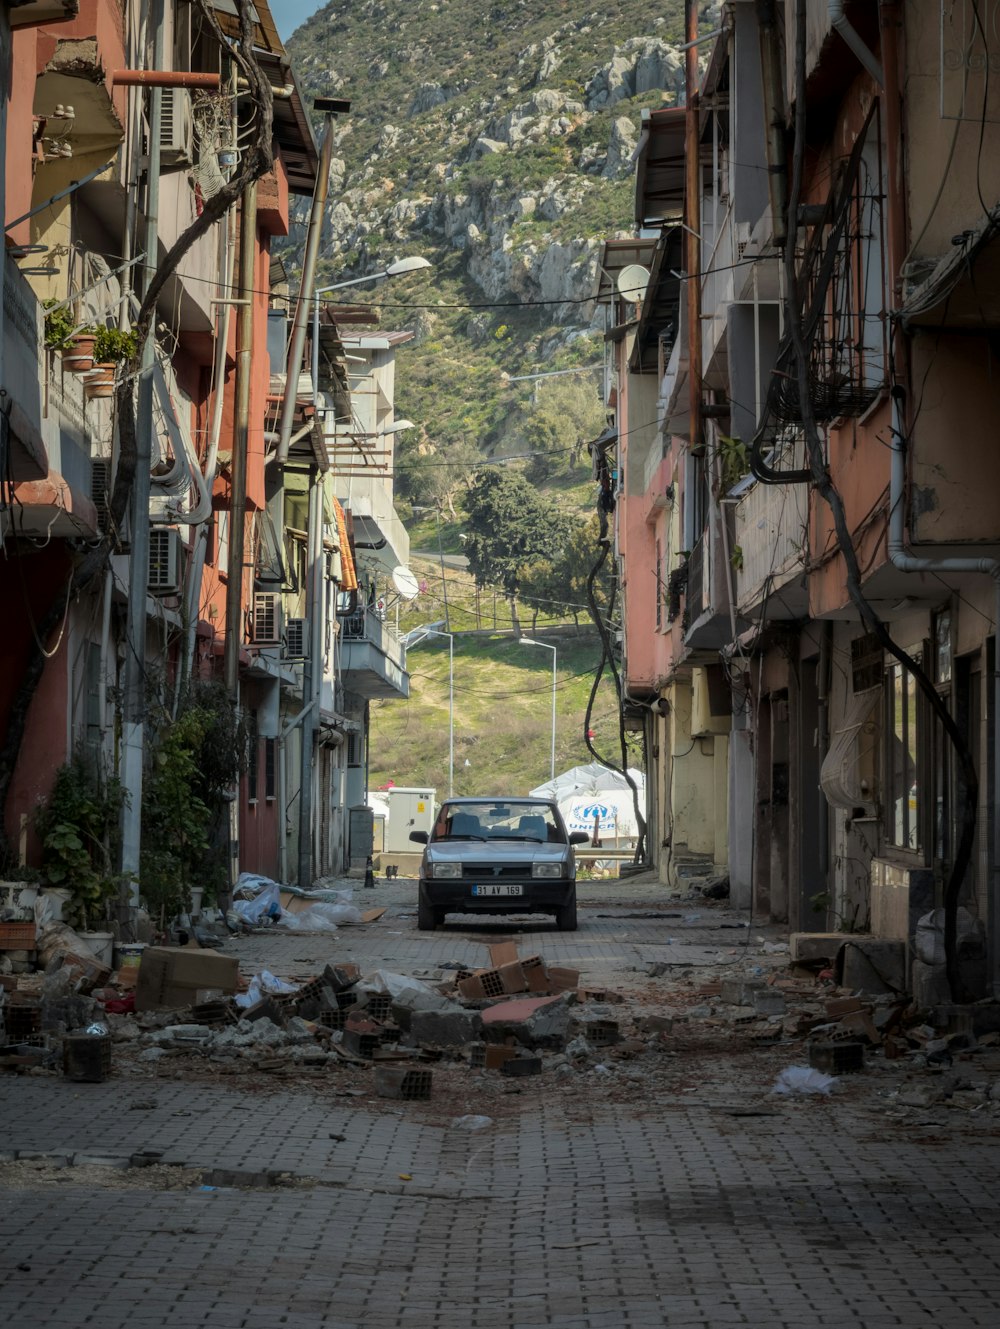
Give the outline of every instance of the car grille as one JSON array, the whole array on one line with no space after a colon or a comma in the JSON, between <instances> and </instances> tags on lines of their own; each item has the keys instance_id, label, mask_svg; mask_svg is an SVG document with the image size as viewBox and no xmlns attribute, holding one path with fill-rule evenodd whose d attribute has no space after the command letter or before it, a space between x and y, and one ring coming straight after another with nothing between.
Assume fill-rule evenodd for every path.
<instances>
[{"instance_id":1,"label":"car grille","mask_svg":"<svg viewBox=\"0 0 1000 1329\"><path fill-rule=\"evenodd\" d=\"M479 862L465 861L463 865L463 878L477 881L486 880L518 879L531 876L531 862L511 863Z\"/></svg>"}]
</instances>

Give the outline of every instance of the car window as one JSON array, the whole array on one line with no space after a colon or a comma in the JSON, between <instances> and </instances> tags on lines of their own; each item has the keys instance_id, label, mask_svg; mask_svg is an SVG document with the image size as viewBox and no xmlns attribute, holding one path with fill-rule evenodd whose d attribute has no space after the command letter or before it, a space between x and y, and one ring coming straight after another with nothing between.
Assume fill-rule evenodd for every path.
<instances>
[{"instance_id":1,"label":"car window","mask_svg":"<svg viewBox=\"0 0 1000 1329\"><path fill-rule=\"evenodd\" d=\"M553 806L513 800L485 800L470 804L442 805L433 832L433 840L471 838L479 838L490 841L512 840L542 843L566 843L565 833Z\"/></svg>"}]
</instances>

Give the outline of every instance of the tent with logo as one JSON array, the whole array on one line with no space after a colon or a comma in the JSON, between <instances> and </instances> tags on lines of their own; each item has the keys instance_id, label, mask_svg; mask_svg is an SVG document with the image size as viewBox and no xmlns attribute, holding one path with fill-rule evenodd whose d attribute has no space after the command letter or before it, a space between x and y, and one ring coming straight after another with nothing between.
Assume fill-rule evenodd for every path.
<instances>
[{"instance_id":1,"label":"tent with logo","mask_svg":"<svg viewBox=\"0 0 1000 1329\"><path fill-rule=\"evenodd\" d=\"M631 799L631 788L623 775L595 761L589 764L573 767L530 791L531 796L549 798L561 801L578 795L582 796L610 791L624 791ZM639 769L630 768L629 772L639 791L640 809L644 804L644 792L645 776Z\"/></svg>"}]
</instances>

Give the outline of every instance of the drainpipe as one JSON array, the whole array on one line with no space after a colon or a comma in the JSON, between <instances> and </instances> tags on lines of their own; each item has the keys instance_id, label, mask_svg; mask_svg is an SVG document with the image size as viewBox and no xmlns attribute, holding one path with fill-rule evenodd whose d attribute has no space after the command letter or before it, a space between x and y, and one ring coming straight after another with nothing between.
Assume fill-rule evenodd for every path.
<instances>
[{"instance_id":1,"label":"drainpipe","mask_svg":"<svg viewBox=\"0 0 1000 1329\"><path fill-rule=\"evenodd\" d=\"M818 756L819 768L821 771L829 749L829 704L831 676L833 623L824 621L821 628L820 650L817 687L818 729ZM829 857L829 805L821 785L819 789L818 846L817 853L824 887L828 885Z\"/></svg>"},{"instance_id":2,"label":"drainpipe","mask_svg":"<svg viewBox=\"0 0 1000 1329\"><path fill-rule=\"evenodd\" d=\"M122 822L122 875L128 880L129 906L132 917L139 904L139 879L144 752L145 670L149 555L151 467L153 423L153 377L156 317L152 318L140 361L136 430L136 465L131 504L131 540L126 638L128 643L125 666L121 776L127 796ZM151 282L158 262L158 219L161 164L162 88L153 86L150 97L149 136L144 246L147 259L146 286ZM152 0L153 65L163 64L165 45L163 0Z\"/></svg>"},{"instance_id":3,"label":"drainpipe","mask_svg":"<svg viewBox=\"0 0 1000 1329\"><path fill-rule=\"evenodd\" d=\"M830 24L840 35L879 87L885 87L885 80L882 67L856 30L846 17L845 12L846 0L828 0L828 15Z\"/></svg>"},{"instance_id":4,"label":"drainpipe","mask_svg":"<svg viewBox=\"0 0 1000 1329\"><path fill-rule=\"evenodd\" d=\"M757 7L761 61L762 92L764 116L767 127L766 146L769 199L771 208L773 241L776 246L783 247L787 237L786 223L788 182L780 38L775 9L775 0L758 0Z\"/></svg>"},{"instance_id":5,"label":"drainpipe","mask_svg":"<svg viewBox=\"0 0 1000 1329\"><path fill-rule=\"evenodd\" d=\"M698 0L685 0L685 38L687 45L685 53L686 112L685 119L685 165L687 300L689 367L689 417L690 448L693 455L701 445L701 389L702 335L700 315L701 217L700 122L698 99L699 78L698 63Z\"/></svg>"},{"instance_id":6,"label":"drainpipe","mask_svg":"<svg viewBox=\"0 0 1000 1329\"><path fill-rule=\"evenodd\" d=\"M310 630L310 648L303 667L303 707L299 805L298 885L303 889L310 889L313 878L313 765L318 704L322 682L322 604L317 589L322 573L323 478L314 468L309 489L306 617Z\"/></svg>"},{"instance_id":7,"label":"drainpipe","mask_svg":"<svg viewBox=\"0 0 1000 1329\"><path fill-rule=\"evenodd\" d=\"M275 460L280 467L286 463L290 447L292 426L296 406L298 382L303 362L303 356L324 214L328 195L333 136L332 118L328 115L326 128L321 149L316 184L309 221L299 291L297 299L286 367L286 379L278 430L279 439Z\"/></svg>"}]
</instances>

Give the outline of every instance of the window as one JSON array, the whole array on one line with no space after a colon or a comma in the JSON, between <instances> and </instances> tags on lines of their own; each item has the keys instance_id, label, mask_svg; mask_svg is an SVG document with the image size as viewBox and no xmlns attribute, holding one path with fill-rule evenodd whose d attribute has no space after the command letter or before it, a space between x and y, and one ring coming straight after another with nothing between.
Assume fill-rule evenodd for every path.
<instances>
[{"instance_id":1,"label":"window","mask_svg":"<svg viewBox=\"0 0 1000 1329\"><path fill-rule=\"evenodd\" d=\"M917 852L921 847L921 822L922 796L919 753L923 727L921 713L922 708L915 677L898 662L894 661L885 670L885 723L886 815L885 832L888 843L898 848Z\"/></svg>"},{"instance_id":2,"label":"window","mask_svg":"<svg viewBox=\"0 0 1000 1329\"><path fill-rule=\"evenodd\" d=\"M267 738L264 749L264 770L265 798L272 801L276 796L276 740Z\"/></svg>"},{"instance_id":3,"label":"window","mask_svg":"<svg viewBox=\"0 0 1000 1329\"><path fill-rule=\"evenodd\" d=\"M247 793L248 801L256 803L258 796L258 766L259 762L258 715L257 711L253 709L250 713L248 728L248 752Z\"/></svg>"}]
</instances>

